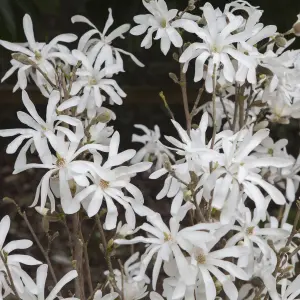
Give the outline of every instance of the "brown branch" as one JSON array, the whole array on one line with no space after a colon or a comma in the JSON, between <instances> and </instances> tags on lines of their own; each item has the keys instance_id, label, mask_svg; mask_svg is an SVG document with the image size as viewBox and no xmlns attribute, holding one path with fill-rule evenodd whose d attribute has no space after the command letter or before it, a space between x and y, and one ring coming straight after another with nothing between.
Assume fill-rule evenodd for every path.
<instances>
[{"instance_id":1,"label":"brown branch","mask_svg":"<svg viewBox=\"0 0 300 300\"><path fill-rule=\"evenodd\" d=\"M84 241L84 237L83 236L81 228L80 230L80 237L83 243L83 250L84 260L84 264L86 271L86 279L88 286L90 295L92 295L94 290L93 287L91 273L89 261L89 257L87 245L87 241Z\"/></svg>"},{"instance_id":2,"label":"brown branch","mask_svg":"<svg viewBox=\"0 0 300 300\"><path fill-rule=\"evenodd\" d=\"M72 220L73 236L73 263L76 268L78 275L78 276L75 280L75 296L82 300L85 299L84 288L84 286L82 278L83 274L82 270L83 258L83 247L82 242L80 239L80 232L79 213L76 213L71 216Z\"/></svg>"},{"instance_id":3,"label":"brown branch","mask_svg":"<svg viewBox=\"0 0 300 300\"><path fill-rule=\"evenodd\" d=\"M18 293L14 284L12 276L9 268L7 262L7 260L1 250L0 252L0 257L3 262L4 265L6 270L7 275L9 279L10 283L9 285L15 295L18 299L21 299Z\"/></svg>"},{"instance_id":4,"label":"brown branch","mask_svg":"<svg viewBox=\"0 0 300 300\"><path fill-rule=\"evenodd\" d=\"M111 260L111 252L109 248L108 250L108 245L106 239L105 233L99 216L97 215L96 214L95 219L100 233L102 244L104 249L103 249L105 256L106 262L108 267L109 275L109 280L112 286L115 290L120 296L120 298L124 300L124 299L122 296L122 292L117 286L114 272Z\"/></svg>"}]
</instances>

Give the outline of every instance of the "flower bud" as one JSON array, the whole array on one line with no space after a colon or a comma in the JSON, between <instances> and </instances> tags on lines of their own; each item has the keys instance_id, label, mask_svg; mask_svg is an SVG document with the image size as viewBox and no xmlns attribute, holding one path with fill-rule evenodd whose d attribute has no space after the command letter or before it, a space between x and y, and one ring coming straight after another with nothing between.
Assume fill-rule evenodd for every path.
<instances>
[{"instance_id":1,"label":"flower bud","mask_svg":"<svg viewBox=\"0 0 300 300\"><path fill-rule=\"evenodd\" d=\"M36 65L35 62L32 61L27 55L20 53L13 53L12 56L12 58L21 63L25 65Z\"/></svg>"},{"instance_id":2,"label":"flower bud","mask_svg":"<svg viewBox=\"0 0 300 300\"><path fill-rule=\"evenodd\" d=\"M278 47L285 47L287 43L287 41L283 36L279 35L275 37L275 42Z\"/></svg>"},{"instance_id":3,"label":"flower bud","mask_svg":"<svg viewBox=\"0 0 300 300\"><path fill-rule=\"evenodd\" d=\"M298 19L293 26L293 30L295 35L299 37L300 37L300 14L297 15Z\"/></svg>"}]
</instances>

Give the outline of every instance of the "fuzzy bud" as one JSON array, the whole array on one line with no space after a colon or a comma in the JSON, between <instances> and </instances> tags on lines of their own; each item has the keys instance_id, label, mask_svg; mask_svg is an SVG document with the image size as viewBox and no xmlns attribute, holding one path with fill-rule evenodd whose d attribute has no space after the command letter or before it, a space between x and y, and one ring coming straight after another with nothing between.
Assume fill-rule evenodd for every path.
<instances>
[{"instance_id":1,"label":"fuzzy bud","mask_svg":"<svg viewBox=\"0 0 300 300\"><path fill-rule=\"evenodd\" d=\"M297 15L298 19L293 26L293 31L296 36L300 37L300 14Z\"/></svg>"},{"instance_id":2,"label":"fuzzy bud","mask_svg":"<svg viewBox=\"0 0 300 300\"><path fill-rule=\"evenodd\" d=\"M12 58L21 63L25 65L32 65L32 66L36 65L35 62L32 61L27 55L20 53L13 53L12 56Z\"/></svg>"},{"instance_id":3,"label":"fuzzy bud","mask_svg":"<svg viewBox=\"0 0 300 300\"><path fill-rule=\"evenodd\" d=\"M287 40L281 35L279 35L275 37L275 42L278 47L285 47L287 43Z\"/></svg>"}]
</instances>

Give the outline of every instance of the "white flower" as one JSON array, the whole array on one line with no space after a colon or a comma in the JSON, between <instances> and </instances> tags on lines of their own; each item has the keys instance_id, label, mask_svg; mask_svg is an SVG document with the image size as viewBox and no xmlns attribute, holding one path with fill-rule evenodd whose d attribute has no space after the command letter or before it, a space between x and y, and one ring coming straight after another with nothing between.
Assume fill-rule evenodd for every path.
<instances>
[{"instance_id":1,"label":"white flower","mask_svg":"<svg viewBox=\"0 0 300 300\"><path fill-rule=\"evenodd\" d=\"M298 296L300 295L300 275L299 275L291 282L290 282L286 279L280 280L282 281L278 283L281 284L281 300L293 300Z\"/></svg>"},{"instance_id":2,"label":"white flower","mask_svg":"<svg viewBox=\"0 0 300 300\"><path fill-rule=\"evenodd\" d=\"M37 188L35 198L32 206L35 206L38 202L39 198L41 198L41 203L40 207L44 209L48 197L50 201L51 211L52 213L55 209L55 200L50 182L51 176L58 176L59 182L59 194L63 211L68 214L72 214L76 212L80 209L80 203L74 199L73 200L71 189L68 181L73 179L78 185L83 187L90 185L86 175L90 168L90 163L85 161L75 160L79 155L88 150L93 151L97 150L107 152L108 150L108 146L97 144L88 144L79 148L79 143L64 142L64 136L61 136L58 140L55 148L56 152L56 157L52 156L47 161L42 164L28 164L21 168L15 169L14 174L16 174L31 168L35 168L50 169L42 178ZM109 178L103 174L104 178Z\"/></svg>"},{"instance_id":3,"label":"white flower","mask_svg":"<svg viewBox=\"0 0 300 300\"><path fill-rule=\"evenodd\" d=\"M214 300L216 296L216 288L213 279L212 275L216 277L218 281L222 284L224 291L228 298L233 300L238 298L238 292L236 287L230 278L220 271L219 268L223 269L233 276L243 280L248 280L249 276L240 268L231 262L222 259L229 257L238 258L245 256L248 252L248 248L246 247L233 246L210 252L208 249L203 249L199 248L195 249L193 253L191 253L192 257L191 261L192 265L197 266L199 270L198 274L199 278L204 284L206 295L206 300Z\"/></svg>"},{"instance_id":4,"label":"white flower","mask_svg":"<svg viewBox=\"0 0 300 300\"><path fill-rule=\"evenodd\" d=\"M73 34L63 34L59 35L50 41L48 44L35 42L32 20L28 14L26 14L23 19L23 24L24 32L28 42L25 46L15 43L11 43L6 41L0 40L0 45L12 51L24 54L44 72L45 72L52 82L55 83L55 69L52 63L55 63L55 59L59 59L67 63L73 63L75 60L62 50L66 48L61 48L59 42L65 42L69 43L76 40L77 36ZM14 90L18 88L25 89L27 85L27 76L30 75L37 85L39 87L44 90L43 85L47 85L50 89L52 88L45 79L41 73L37 71L31 64L21 64L17 63L13 60L13 67L7 72L2 80L3 80L10 76L14 71L18 69L18 82Z\"/></svg>"},{"instance_id":5,"label":"white flower","mask_svg":"<svg viewBox=\"0 0 300 300\"><path fill-rule=\"evenodd\" d=\"M24 105L29 113L29 114L19 111L17 114L19 120L24 124L32 128L26 129L22 128L18 129L10 129L0 130L0 136L5 137L20 135L12 141L8 146L6 152L11 154L16 152L24 140L28 139L27 141L20 151L15 163L15 168L21 168L27 163L26 154L30 147L33 151L36 149L42 162L47 162L51 157L51 153L49 148L48 141L55 148L57 143L55 134L58 133L65 135L71 142L79 142L83 135L83 128L80 120L66 115L57 115L56 111L56 107L60 99L60 94L56 91L52 92L49 98L46 115L46 122L39 116L33 103L29 98L26 91L22 91L22 100ZM69 129L60 125L64 123L70 126L75 126L76 130L75 134Z\"/></svg>"},{"instance_id":6,"label":"white flower","mask_svg":"<svg viewBox=\"0 0 300 300\"><path fill-rule=\"evenodd\" d=\"M281 205L285 204L286 200L279 190L264 180L258 173L261 167L269 167L271 166L279 168L290 166L293 163L288 159L280 157L263 157L259 158L250 154L264 139L268 137L269 133L269 129L262 129L253 134L253 128L240 131L230 138L225 137L222 139L223 161L219 160L220 165L225 167L220 167L213 171L204 186L204 197L209 200L211 191L214 189L213 194L213 205L218 209L222 208L227 197L230 197L230 188L232 195L230 205L226 215L225 222L229 221L234 212L230 207L237 207L239 201L241 197L239 190L238 184L243 186L242 192L255 202L257 212L261 219L265 219L266 215L267 204L263 195L257 185L264 189L270 196L276 204ZM222 174L226 176L217 180ZM233 190L233 184L237 187ZM215 187L215 182L217 183Z\"/></svg>"},{"instance_id":7,"label":"white flower","mask_svg":"<svg viewBox=\"0 0 300 300\"><path fill-rule=\"evenodd\" d=\"M124 71L123 66L123 60L120 54L124 54L129 56L140 68L145 66L132 54L119 48L114 47L112 43L117 37L124 38L123 34L130 30L130 24L124 24L120 26L107 35L107 32L112 25L114 21L112 15L112 10L113 9L109 8L109 15L102 33L98 30L94 24L89 21L86 17L78 15L72 17L72 23L80 22L88 24L92 29L87 32L80 38L78 46L78 50L83 52L87 55L89 60L97 64L100 62L104 62L106 67L115 64L117 64L119 68L119 71ZM101 38L91 38L95 35L97 35Z\"/></svg>"},{"instance_id":8,"label":"white flower","mask_svg":"<svg viewBox=\"0 0 300 300\"><path fill-rule=\"evenodd\" d=\"M293 165L285 168L281 169L280 174L276 177L274 178L275 182L279 182L282 180L286 181L286 185L281 187L285 189L287 199L292 202L295 200L296 194L299 187L300 180L300 176L298 174L300 171L300 153L297 158L298 159L294 159L294 157L290 156L288 157L293 161Z\"/></svg>"},{"instance_id":9,"label":"white flower","mask_svg":"<svg viewBox=\"0 0 300 300\"><path fill-rule=\"evenodd\" d=\"M5 262L8 267L12 277L14 285L18 293L23 293L26 287L31 293L36 294L38 290L37 286L28 274L22 269L20 264L24 264L30 266L37 265L41 264L41 262L28 255L18 254L12 254L10 253L18 249L26 249L32 246L32 241L28 240L18 240L7 243L4 247L4 243L10 228L10 220L9 216L5 216L0 223L0 247L1 255L5 258ZM0 257L0 271L7 275L7 271L4 263ZM5 289L5 284L3 286Z\"/></svg>"},{"instance_id":10,"label":"white flower","mask_svg":"<svg viewBox=\"0 0 300 300\"><path fill-rule=\"evenodd\" d=\"M276 255L267 242L264 238L265 237L269 238L273 237L277 239L283 239L288 238L289 232L283 229L277 228L259 228L258 224L260 220L256 217L256 212L254 211L253 219L251 219L251 213L249 209L244 207L241 212L237 213L236 221L237 221L239 225L233 225L232 228L233 231L238 231L226 242L228 247L236 245L238 242L242 240L244 246L248 247L249 251L249 255L242 258L239 262L239 266L247 268L249 274L252 274L254 270L254 244L259 248L265 259L269 259L272 263L276 264L277 260Z\"/></svg>"},{"instance_id":11,"label":"white flower","mask_svg":"<svg viewBox=\"0 0 300 300\"><path fill-rule=\"evenodd\" d=\"M234 34L230 34L242 26L243 19L240 15L236 17L232 15L228 20L228 24L223 27L218 27L217 16L216 12L210 3L206 3L203 8L203 13L207 23L206 28L200 28L196 33L203 41L203 43L194 43L186 49L180 58L180 62L185 64L185 70L187 70L188 64L192 59L196 58L195 73L194 81L200 81L204 76L204 64L208 59L208 64L207 73L205 77L205 82L206 90L211 93L213 90L213 77L214 69L218 70L222 63L223 68L223 73L226 80L232 83L234 82L235 74L236 73L231 60L231 57L235 59L240 63L250 68L254 66L255 64L252 58L235 49L233 45L235 43L245 41L249 34L243 32Z\"/></svg>"},{"instance_id":12,"label":"white flower","mask_svg":"<svg viewBox=\"0 0 300 300\"><path fill-rule=\"evenodd\" d=\"M134 165L130 167L122 167L120 165L129 160L136 154L135 150L128 150L118 153L120 140L120 136L118 132L115 132L110 142L109 151L109 156L106 162L102 164L102 158L100 155L94 156L95 162L95 166L88 177L93 184L89 184L73 198L75 202L80 202L82 201L89 217L91 217L98 213L102 205L103 198L105 200L107 208L107 213L105 223L105 228L108 230L114 229L116 226L118 211L113 201L114 200L123 206L126 211L125 213L126 221L132 229L135 227L135 215L130 202L130 198L124 195L121 188L125 188L133 197L137 201L143 203L144 199L142 193L137 187L130 183L130 175L135 173L144 171L151 167L152 163L142 163Z\"/></svg>"},{"instance_id":13,"label":"white flower","mask_svg":"<svg viewBox=\"0 0 300 300\"><path fill-rule=\"evenodd\" d=\"M144 298L148 294L147 289L147 284L149 284L150 280L146 275L143 279L138 281L134 280L135 276L139 274L141 263L137 261L139 257L139 252L135 253L127 259L123 266L124 274L121 273L122 271L116 269L114 272L116 280L117 286L121 291L123 287L124 297L127 300L138 300ZM104 272L109 276L109 271Z\"/></svg>"},{"instance_id":14,"label":"white flower","mask_svg":"<svg viewBox=\"0 0 300 300\"><path fill-rule=\"evenodd\" d=\"M101 107L102 103L106 98L103 94L104 91L110 98L115 104L121 105L122 101L121 97L126 97L126 95L122 89L119 86L115 80L106 78L107 76L112 74L116 72L117 65L114 65L101 69L101 63L97 65L97 61L94 67L92 63L88 58L88 57L78 50L73 50L72 54L77 60L82 62L82 67L77 70L78 79L73 83L71 91L71 95L77 95L83 87L83 95L80 97L76 97L75 100L67 100L64 104L64 109L77 105L77 113L82 113L90 104L88 102L91 95L90 101L93 101L95 103L94 108Z\"/></svg>"},{"instance_id":15,"label":"white flower","mask_svg":"<svg viewBox=\"0 0 300 300\"><path fill-rule=\"evenodd\" d=\"M164 300L164 298L162 296L155 292L150 292L150 300Z\"/></svg>"},{"instance_id":16,"label":"white flower","mask_svg":"<svg viewBox=\"0 0 300 300\"><path fill-rule=\"evenodd\" d=\"M187 261L183 254L181 249L191 253L194 246L206 248L206 243L214 240L214 236L210 232L210 231L220 227L219 223L204 224L204 223L184 228L179 231L180 223L180 218L172 217L169 222L170 228L164 223L161 217L158 213L154 213L147 217L149 223L145 223L141 226L139 228L152 236L147 238L141 236L137 236L130 240L125 240L119 239L115 240L116 244L126 245L138 243L144 243L149 245L146 250L145 254L142 259L140 273L137 277L136 280L143 278L146 270L154 254L157 253L156 259L153 270L152 279L152 284L154 291L163 261L169 261L173 256L175 259L179 273L184 280L189 281L189 269Z\"/></svg>"},{"instance_id":17,"label":"white flower","mask_svg":"<svg viewBox=\"0 0 300 300\"><path fill-rule=\"evenodd\" d=\"M47 297L45 297L45 289L46 281L48 270L48 265L45 265L45 264L38 267L36 276L36 280L38 291L36 295L33 294L26 290L20 296L22 300L31 300L35 299L40 300L53 300L57 298L61 299L62 300L64 299L69 300L80 300L77 298L72 297L70 298L62 298L58 297L58 294L64 286L78 276L77 271L75 270L69 272L61 278L61 279L53 288Z\"/></svg>"},{"instance_id":18,"label":"white flower","mask_svg":"<svg viewBox=\"0 0 300 300\"><path fill-rule=\"evenodd\" d=\"M102 297L102 291L98 290L95 294L93 300L113 300L119 297L119 294L115 292L110 293L105 295L105 296Z\"/></svg>"},{"instance_id":19,"label":"white flower","mask_svg":"<svg viewBox=\"0 0 300 300\"><path fill-rule=\"evenodd\" d=\"M173 9L169 10L165 1L163 0L153 0L147 1L143 0L143 4L145 7L151 14L143 15L138 15L134 17L134 21L139 24L131 29L130 33L134 35L141 35L148 31L140 46L149 49L152 45L152 37L155 31L156 33L155 40L161 39L161 51L166 55L170 49L171 43L178 48L182 46L183 42L182 38L180 34L176 28L182 28L187 31L192 33L198 31L198 25L193 21L183 18L175 21L175 19L178 13L178 9ZM187 17L187 15L183 17Z\"/></svg>"},{"instance_id":20,"label":"white flower","mask_svg":"<svg viewBox=\"0 0 300 300\"><path fill-rule=\"evenodd\" d=\"M152 161L156 160L155 168L156 170L161 169L164 161L164 154L166 154L170 159L174 161L175 159L174 155L163 145L161 144L159 140L161 136L159 127L156 124L153 131L143 125L137 124L133 126L144 131L145 135L141 136L134 134L132 136L132 142L139 142L145 145L139 150L131 161L132 164L137 163L143 161Z\"/></svg>"}]
</instances>

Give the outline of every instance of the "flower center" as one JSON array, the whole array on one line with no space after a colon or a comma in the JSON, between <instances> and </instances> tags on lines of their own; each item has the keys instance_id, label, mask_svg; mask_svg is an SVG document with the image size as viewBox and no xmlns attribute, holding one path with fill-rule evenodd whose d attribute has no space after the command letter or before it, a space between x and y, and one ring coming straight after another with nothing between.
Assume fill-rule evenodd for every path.
<instances>
[{"instance_id":1,"label":"flower center","mask_svg":"<svg viewBox=\"0 0 300 300\"><path fill-rule=\"evenodd\" d=\"M246 230L246 234L249 235L253 235L254 231L254 227L255 228L253 225L252 227L248 227Z\"/></svg>"},{"instance_id":2,"label":"flower center","mask_svg":"<svg viewBox=\"0 0 300 300\"><path fill-rule=\"evenodd\" d=\"M56 166L60 168L65 166L66 162L64 158L60 157L58 157L56 162Z\"/></svg>"},{"instance_id":3,"label":"flower center","mask_svg":"<svg viewBox=\"0 0 300 300\"><path fill-rule=\"evenodd\" d=\"M99 185L103 190L109 187L109 182L106 181L101 179L99 183Z\"/></svg>"},{"instance_id":4,"label":"flower center","mask_svg":"<svg viewBox=\"0 0 300 300\"><path fill-rule=\"evenodd\" d=\"M204 253L202 253L198 255L197 258L197 263L200 264L205 264L206 262L206 255L205 257Z\"/></svg>"},{"instance_id":5,"label":"flower center","mask_svg":"<svg viewBox=\"0 0 300 300\"><path fill-rule=\"evenodd\" d=\"M268 148L268 154L272 156L273 156L274 151L271 147L269 150Z\"/></svg>"},{"instance_id":6,"label":"flower center","mask_svg":"<svg viewBox=\"0 0 300 300\"><path fill-rule=\"evenodd\" d=\"M169 234L165 232L163 233L164 235L164 241L167 242L172 240L172 236Z\"/></svg>"},{"instance_id":7,"label":"flower center","mask_svg":"<svg viewBox=\"0 0 300 300\"><path fill-rule=\"evenodd\" d=\"M162 19L160 23L160 24L162 28L166 28L167 26L167 20L166 19Z\"/></svg>"},{"instance_id":8,"label":"flower center","mask_svg":"<svg viewBox=\"0 0 300 300\"><path fill-rule=\"evenodd\" d=\"M88 80L89 85L96 85L97 84L97 80L93 77L89 78L89 82Z\"/></svg>"},{"instance_id":9,"label":"flower center","mask_svg":"<svg viewBox=\"0 0 300 300\"><path fill-rule=\"evenodd\" d=\"M35 59L38 60L38 61L42 59L42 56L40 52L39 51L35 51L34 53L35 55Z\"/></svg>"}]
</instances>

